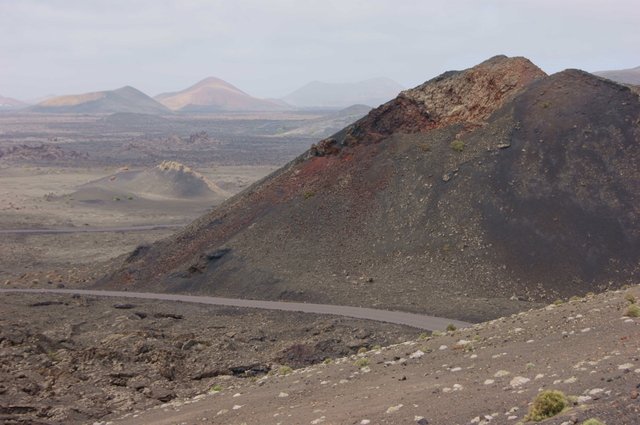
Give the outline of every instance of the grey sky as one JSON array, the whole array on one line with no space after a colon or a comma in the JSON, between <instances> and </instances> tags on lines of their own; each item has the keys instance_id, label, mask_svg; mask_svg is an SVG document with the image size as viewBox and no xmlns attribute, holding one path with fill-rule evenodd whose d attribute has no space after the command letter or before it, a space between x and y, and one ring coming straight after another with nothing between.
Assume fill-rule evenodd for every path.
<instances>
[{"instance_id":1,"label":"grey sky","mask_svg":"<svg viewBox=\"0 0 640 425\"><path fill-rule=\"evenodd\" d=\"M494 55L525 56L550 74L570 67L592 71L640 67L640 0L421 0L100 0L0 0L0 94L22 100L49 94L76 94L131 85L152 96L161 92L181 90L208 76L221 78L257 97L281 97L311 81L346 82L386 76L407 87L413 87L447 70L468 68Z\"/></svg>"}]
</instances>

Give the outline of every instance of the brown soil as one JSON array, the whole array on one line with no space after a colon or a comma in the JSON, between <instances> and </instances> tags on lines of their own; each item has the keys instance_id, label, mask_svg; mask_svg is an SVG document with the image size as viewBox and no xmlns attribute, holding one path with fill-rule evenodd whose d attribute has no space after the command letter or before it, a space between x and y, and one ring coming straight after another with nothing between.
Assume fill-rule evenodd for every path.
<instances>
[{"instance_id":1,"label":"brown soil","mask_svg":"<svg viewBox=\"0 0 640 425\"><path fill-rule=\"evenodd\" d=\"M186 398L205 393L215 386L238 386L278 370L283 365L298 368L321 362L325 359L355 354L359 349L391 344L416 338L422 331L409 327L332 316L201 305L188 303L46 294L3 293L0 297L0 424L53 423L78 424L150 408L177 398Z\"/></svg>"},{"instance_id":2,"label":"brown soil","mask_svg":"<svg viewBox=\"0 0 640 425\"><path fill-rule=\"evenodd\" d=\"M355 355L360 346L369 348L419 334L410 329L346 319L163 302L120 300L32 294L2 294L0 353L3 377L0 389L0 403L5 423L79 423L97 420L114 424L262 424L266 423L389 424L427 423L434 424L514 424L523 420L533 399L541 391L560 390L569 398L567 410L543 424L579 424L593 417L610 424L635 424L639 414L640 356L638 345L640 319L622 316L631 304L626 299L628 293L640 298L640 286L629 290L602 294L494 320L440 336L413 340ZM278 365L304 366L306 362L315 363L285 376ZM369 360L368 366L355 365L360 358ZM331 357L331 364L317 363ZM222 391L209 391L218 384ZM115 419L124 412L131 412L121 419Z\"/></svg>"}]
</instances>

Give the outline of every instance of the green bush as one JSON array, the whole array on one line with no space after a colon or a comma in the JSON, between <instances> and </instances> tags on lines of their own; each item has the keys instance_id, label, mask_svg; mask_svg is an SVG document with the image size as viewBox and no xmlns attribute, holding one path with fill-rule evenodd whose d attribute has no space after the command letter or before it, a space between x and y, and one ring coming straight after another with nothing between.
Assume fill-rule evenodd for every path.
<instances>
[{"instance_id":1,"label":"green bush","mask_svg":"<svg viewBox=\"0 0 640 425\"><path fill-rule=\"evenodd\" d=\"M452 323L451 323L446 326L446 330L449 332L452 332L457 330L457 327Z\"/></svg>"},{"instance_id":2,"label":"green bush","mask_svg":"<svg viewBox=\"0 0 640 425\"><path fill-rule=\"evenodd\" d=\"M628 292L625 296L625 300L633 304L637 301L635 296L633 294L629 293Z\"/></svg>"},{"instance_id":3,"label":"green bush","mask_svg":"<svg viewBox=\"0 0 640 425\"><path fill-rule=\"evenodd\" d=\"M543 102L540 106L542 108L547 108L551 105L547 102Z\"/></svg>"},{"instance_id":4,"label":"green bush","mask_svg":"<svg viewBox=\"0 0 640 425\"><path fill-rule=\"evenodd\" d=\"M628 317L640 317L640 308L637 304L633 304L629 306L625 314L624 315Z\"/></svg>"},{"instance_id":5,"label":"green bush","mask_svg":"<svg viewBox=\"0 0 640 425\"><path fill-rule=\"evenodd\" d=\"M279 369L279 374L282 375L287 375L293 372L293 371L290 367L286 366L281 366Z\"/></svg>"},{"instance_id":6,"label":"green bush","mask_svg":"<svg viewBox=\"0 0 640 425\"><path fill-rule=\"evenodd\" d=\"M367 352L369 350L365 347L361 347L358 351L358 354L362 354Z\"/></svg>"},{"instance_id":7,"label":"green bush","mask_svg":"<svg viewBox=\"0 0 640 425\"><path fill-rule=\"evenodd\" d=\"M380 350L382 347L379 345L375 345L374 347L373 345L373 350Z\"/></svg>"},{"instance_id":8,"label":"green bush","mask_svg":"<svg viewBox=\"0 0 640 425\"><path fill-rule=\"evenodd\" d=\"M458 152L462 152L466 146L464 142L459 140L455 140L451 143L451 147L454 151Z\"/></svg>"},{"instance_id":9,"label":"green bush","mask_svg":"<svg viewBox=\"0 0 640 425\"><path fill-rule=\"evenodd\" d=\"M563 300L559 299L555 301L554 304L557 305L561 305L563 304Z\"/></svg>"},{"instance_id":10,"label":"green bush","mask_svg":"<svg viewBox=\"0 0 640 425\"><path fill-rule=\"evenodd\" d=\"M561 391L553 390L548 390L538 394L529 412L525 417L525 422L538 422L556 415L560 413L566 406L565 396Z\"/></svg>"},{"instance_id":11,"label":"green bush","mask_svg":"<svg viewBox=\"0 0 640 425\"><path fill-rule=\"evenodd\" d=\"M128 201L129 200L133 200L134 199L133 196L127 196Z\"/></svg>"},{"instance_id":12,"label":"green bush","mask_svg":"<svg viewBox=\"0 0 640 425\"><path fill-rule=\"evenodd\" d=\"M584 422L583 421L583 425L606 425L606 424L594 418L591 418Z\"/></svg>"},{"instance_id":13,"label":"green bush","mask_svg":"<svg viewBox=\"0 0 640 425\"><path fill-rule=\"evenodd\" d=\"M359 367L364 367L369 365L370 364L370 360L367 358L359 358L355 363L356 366Z\"/></svg>"},{"instance_id":14,"label":"green bush","mask_svg":"<svg viewBox=\"0 0 640 425\"><path fill-rule=\"evenodd\" d=\"M332 359L330 358L326 358L323 362L323 364L328 364L332 363Z\"/></svg>"},{"instance_id":15,"label":"green bush","mask_svg":"<svg viewBox=\"0 0 640 425\"><path fill-rule=\"evenodd\" d=\"M212 391L217 392L222 391L223 388L220 386L216 386L212 388Z\"/></svg>"},{"instance_id":16,"label":"green bush","mask_svg":"<svg viewBox=\"0 0 640 425\"><path fill-rule=\"evenodd\" d=\"M434 337L438 337L443 335L443 333L439 331L436 330L432 332L432 336Z\"/></svg>"},{"instance_id":17,"label":"green bush","mask_svg":"<svg viewBox=\"0 0 640 425\"><path fill-rule=\"evenodd\" d=\"M316 193L312 190L311 190L304 192L304 198L307 199L314 196L315 194Z\"/></svg>"},{"instance_id":18,"label":"green bush","mask_svg":"<svg viewBox=\"0 0 640 425\"><path fill-rule=\"evenodd\" d=\"M121 199L120 197L116 196L113 197L114 201L120 201Z\"/></svg>"}]
</instances>

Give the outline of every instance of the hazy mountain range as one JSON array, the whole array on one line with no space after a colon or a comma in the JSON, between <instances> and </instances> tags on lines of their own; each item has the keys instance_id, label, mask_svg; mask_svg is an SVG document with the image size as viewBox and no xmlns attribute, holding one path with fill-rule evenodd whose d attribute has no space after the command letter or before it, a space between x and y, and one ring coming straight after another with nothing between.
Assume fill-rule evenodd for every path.
<instances>
[{"instance_id":1,"label":"hazy mountain range","mask_svg":"<svg viewBox=\"0 0 640 425\"><path fill-rule=\"evenodd\" d=\"M326 83L318 81L311 82L297 90L280 99L295 107L325 107L342 108L357 104L362 104L372 107L376 107L396 97L405 88L400 85L389 78L381 77L353 83Z\"/></svg>"},{"instance_id":2,"label":"hazy mountain range","mask_svg":"<svg viewBox=\"0 0 640 425\"><path fill-rule=\"evenodd\" d=\"M629 84L640 85L640 66L630 69L623 70L603 71L595 72L594 74L614 81Z\"/></svg>"},{"instance_id":3,"label":"hazy mountain range","mask_svg":"<svg viewBox=\"0 0 640 425\"><path fill-rule=\"evenodd\" d=\"M24 102L14 99L0 97L0 110L14 110L23 109L27 111L45 113L110 113L123 112L157 114L174 112L191 113L208 113L242 111L274 111L299 108L326 108L339 109L358 104L376 107L396 96L404 88L388 78L376 78L360 82L335 84L318 82L310 83L280 99L261 99L250 95L229 83L216 77L208 77L181 91L162 93L152 98L132 87L128 86L115 90L92 92L83 94L58 96L50 95Z\"/></svg>"}]
</instances>

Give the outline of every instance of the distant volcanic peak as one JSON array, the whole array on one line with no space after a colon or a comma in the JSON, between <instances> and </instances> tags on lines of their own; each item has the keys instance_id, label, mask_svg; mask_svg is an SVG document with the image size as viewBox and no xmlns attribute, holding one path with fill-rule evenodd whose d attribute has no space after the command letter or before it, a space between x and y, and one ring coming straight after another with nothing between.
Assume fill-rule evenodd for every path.
<instances>
[{"instance_id":1,"label":"distant volcanic peak","mask_svg":"<svg viewBox=\"0 0 640 425\"><path fill-rule=\"evenodd\" d=\"M274 102L253 97L247 94L226 81L213 77L209 77L184 90L178 92L158 94L155 99L172 110L190 111L225 110L266 110L283 109L283 106Z\"/></svg>"},{"instance_id":2,"label":"distant volcanic peak","mask_svg":"<svg viewBox=\"0 0 640 425\"><path fill-rule=\"evenodd\" d=\"M328 139L320 142L309 151L311 156L335 154L344 146L353 146L361 144L376 143L398 132L410 134L441 128L452 124L468 122L474 126L482 125L487 118L526 85L547 75L527 59L521 57L509 58L505 56L496 56L466 71L449 71L415 88L404 91L395 99L371 111L368 116L347 129L342 140Z\"/></svg>"},{"instance_id":3,"label":"distant volcanic peak","mask_svg":"<svg viewBox=\"0 0 640 425\"><path fill-rule=\"evenodd\" d=\"M92 101L98 100L106 96L106 92L100 91L77 95L63 95L48 99L40 103L39 106L55 107L68 106L73 106Z\"/></svg>"},{"instance_id":4,"label":"distant volcanic peak","mask_svg":"<svg viewBox=\"0 0 640 425\"><path fill-rule=\"evenodd\" d=\"M245 94L244 92L231 84L221 79L214 77L207 77L184 91L206 87L221 88L227 89Z\"/></svg>"}]
</instances>

